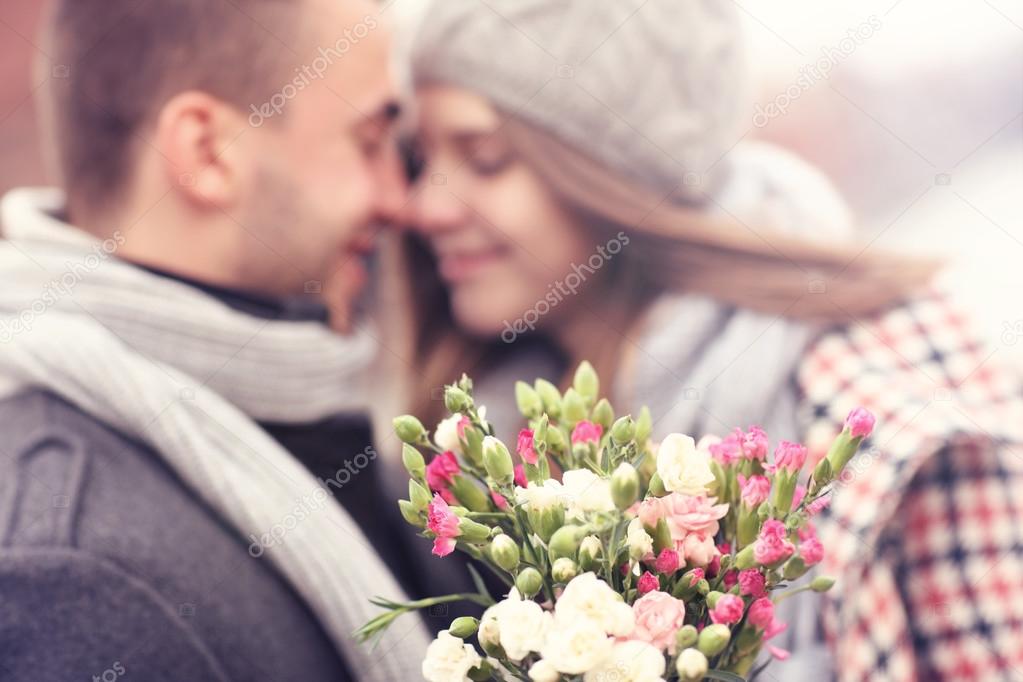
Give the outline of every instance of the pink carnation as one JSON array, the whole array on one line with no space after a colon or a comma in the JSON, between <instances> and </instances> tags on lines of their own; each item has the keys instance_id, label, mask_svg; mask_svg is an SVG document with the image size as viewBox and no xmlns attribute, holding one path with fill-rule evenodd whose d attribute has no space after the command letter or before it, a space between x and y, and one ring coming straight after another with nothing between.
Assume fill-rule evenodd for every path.
<instances>
[{"instance_id":1,"label":"pink carnation","mask_svg":"<svg viewBox=\"0 0 1023 682\"><path fill-rule=\"evenodd\" d=\"M760 426L751 426L748 432L743 435L741 431L737 430L737 436L739 440L743 457L748 460L754 460L763 461L766 457L769 445L767 435Z\"/></svg>"},{"instance_id":2,"label":"pink carnation","mask_svg":"<svg viewBox=\"0 0 1023 682\"><path fill-rule=\"evenodd\" d=\"M710 612L711 620L716 624L723 624L730 625L738 622L742 617L745 605L743 599L737 596L730 594L723 594L718 600L715 606Z\"/></svg>"},{"instance_id":3,"label":"pink carnation","mask_svg":"<svg viewBox=\"0 0 1023 682\"><path fill-rule=\"evenodd\" d=\"M807 448L800 444L782 440L776 448L774 455L774 464L777 469L782 469L792 473L799 472L803 467L805 463L807 455Z\"/></svg>"},{"instance_id":4,"label":"pink carnation","mask_svg":"<svg viewBox=\"0 0 1023 682\"><path fill-rule=\"evenodd\" d=\"M799 550L799 554L806 566L813 566L823 560L824 554L824 549L823 545L817 536L815 530L812 525L800 530L798 534L800 539Z\"/></svg>"},{"instance_id":5,"label":"pink carnation","mask_svg":"<svg viewBox=\"0 0 1023 682\"><path fill-rule=\"evenodd\" d=\"M526 476L525 470L523 465L519 464L514 466L514 481L516 485L524 488L528 487L528 480Z\"/></svg>"},{"instance_id":6,"label":"pink carnation","mask_svg":"<svg viewBox=\"0 0 1023 682\"><path fill-rule=\"evenodd\" d=\"M676 550L664 548L658 556L654 564L657 572L665 574L671 574L678 570L680 563L680 556Z\"/></svg>"},{"instance_id":7,"label":"pink carnation","mask_svg":"<svg viewBox=\"0 0 1023 682\"><path fill-rule=\"evenodd\" d=\"M768 598L763 597L756 599L751 605L747 617L747 621L754 626L762 630L766 630L774 620L774 603Z\"/></svg>"},{"instance_id":8,"label":"pink carnation","mask_svg":"<svg viewBox=\"0 0 1023 682\"><path fill-rule=\"evenodd\" d=\"M719 529L719 520L727 514L728 504L715 504L715 499L702 496L697 497L676 493L672 493L664 497L645 500L640 506L638 512L639 517L644 524L653 528L662 517L665 521L679 557L694 566L706 566L718 555L713 540Z\"/></svg>"},{"instance_id":9,"label":"pink carnation","mask_svg":"<svg viewBox=\"0 0 1023 682\"><path fill-rule=\"evenodd\" d=\"M582 420L576 425L571 435L571 441L574 444L587 443L598 443L603 433L603 429L601 425L586 420Z\"/></svg>"},{"instance_id":10,"label":"pink carnation","mask_svg":"<svg viewBox=\"0 0 1023 682\"><path fill-rule=\"evenodd\" d=\"M636 601L632 607L635 620L635 627L630 638L646 642L659 649L674 653L676 632L684 625L685 615L685 603L662 591L654 590L647 593Z\"/></svg>"},{"instance_id":11,"label":"pink carnation","mask_svg":"<svg viewBox=\"0 0 1023 682\"><path fill-rule=\"evenodd\" d=\"M431 462L427 465L425 474L428 484L432 490L439 492L447 489L453 481L455 475L459 474L461 470L456 457L453 452L446 451L433 458Z\"/></svg>"},{"instance_id":12,"label":"pink carnation","mask_svg":"<svg viewBox=\"0 0 1023 682\"><path fill-rule=\"evenodd\" d=\"M701 580L705 579L705 571L701 568L696 568L691 571L691 575L689 587L693 587Z\"/></svg>"},{"instance_id":13,"label":"pink carnation","mask_svg":"<svg viewBox=\"0 0 1023 682\"><path fill-rule=\"evenodd\" d=\"M751 509L755 509L769 498L771 487L771 481L767 477L760 475L754 475L747 478L740 473L737 478L740 486L742 502Z\"/></svg>"},{"instance_id":14,"label":"pink carnation","mask_svg":"<svg viewBox=\"0 0 1023 682\"><path fill-rule=\"evenodd\" d=\"M754 601L751 605L747 614L747 621L755 627L763 631L763 635L765 640L773 637L782 632L787 628L786 624L779 621L775 618L775 607L770 598L763 597Z\"/></svg>"},{"instance_id":15,"label":"pink carnation","mask_svg":"<svg viewBox=\"0 0 1023 682\"><path fill-rule=\"evenodd\" d=\"M708 449L714 459L719 462L722 466L728 466L734 464L740 460L742 456L742 452L740 439L742 435L742 431L736 428L736 432L727 436L723 439L716 443L709 445Z\"/></svg>"},{"instance_id":16,"label":"pink carnation","mask_svg":"<svg viewBox=\"0 0 1023 682\"><path fill-rule=\"evenodd\" d=\"M725 589L730 591L738 582L738 571L734 569L726 571L722 578L723 585Z\"/></svg>"},{"instance_id":17,"label":"pink carnation","mask_svg":"<svg viewBox=\"0 0 1023 682\"><path fill-rule=\"evenodd\" d=\"M767 519L764 523L757 540L754 544L754 557L757 562L763 565L769 565L785 559L792 555L795 550L794 546L786 537L787 533L784 524L776 519Z\"/></svg>"},{"instance_id":18,"label":"pink carnation","mask_svg":"<svg viewBox=\"0 0 1023 682\"><path fill-rule=\"evenodd\" d=\"M855 407L848 415L845 422L845 428L849 429L851 436L855 438L866 437L872 432L875 424L875 417L863 407Z\"/></svg>"},{"instance_id":19,"label":"pink carnation","mask_svg":"<svg viewBox=\"0 0 1023 682\"><path fill-rule=\"evenodd\" d=\"M760 598L766 596L765 581L764 575L757 569L747 569L739 572L738 581L741 595L749 595L755 598Z\"/></svg>"},{"instance_id":20,"label":"pink carnation","mask_svg":"<svg viewBox=\"0 0 1023 682\"><path fill-rule=\"evenodd\" d=\"M521 429L518 435L517 446L517 452L524 462L535 465L537 462L537 454L534 449L533 445L534 437L534 432L529 429Z\"/></svg>"},{"instance_id":21,"label":"pink carnation","mask_svg":"<svg viewBox=\"0 0 1023 682\"><path fill-rule=\"evenodd\" d=\"M509 506L507 500L504 496L497 492L491 491L491 496L492 500L499 510L504 511L509 511Z\"/></svg>"},{"instance_id":22,"label":"pink carnation","mask_svg":"<svg viewBox=\"0 0 1023 682\"><path fill-rule=\"evenodd\" d=\"M451 511L448 505L441 496L435 495L428 508L428 529L436 535L433 548L433 554L442 557L448 555L454 550L456 544L454 539L460 535L459 522L459 517Z\"/></svg>"},{"instance_id":23,"label":"pink carnation","mask_svg":"<svg viewBox=\"0 0 1023 682\"><path fill-rule=\"evenodd\" d=\"M660 586L659 581L655 575L649 571L645 571L638 581L637 588L640 594L645 594L659 589Z\"/></svg>"}]
</instances>

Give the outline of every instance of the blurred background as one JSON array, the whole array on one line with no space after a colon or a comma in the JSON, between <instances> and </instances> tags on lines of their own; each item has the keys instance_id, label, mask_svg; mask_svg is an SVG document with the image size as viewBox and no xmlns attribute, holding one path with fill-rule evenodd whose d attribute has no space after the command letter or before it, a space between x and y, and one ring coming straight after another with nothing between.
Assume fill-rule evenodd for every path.
<instances>
[{"instance_id":1,"label":"blurred background","mask_svg":"<svg viewBox=\"0 0 1023 682\"><path fill-rule=\"evenodd\" d=\"M746 20L756 78L747 137L768 139L788 147L825 170L854 207L867 248L910 248L946 254L951 264L945 277L972 312L996 354L1023 366L1023 0L862 0L854 4L837 0L770 0L736 3ZM33 74L31 68L42 4L39 0L4 0L0 6L0 192L19 185L48 183L34 124L33 92L61 73ZM401 25L414 26L421 0L388 0L387 9Z\"/></svg>"}]
</instances>

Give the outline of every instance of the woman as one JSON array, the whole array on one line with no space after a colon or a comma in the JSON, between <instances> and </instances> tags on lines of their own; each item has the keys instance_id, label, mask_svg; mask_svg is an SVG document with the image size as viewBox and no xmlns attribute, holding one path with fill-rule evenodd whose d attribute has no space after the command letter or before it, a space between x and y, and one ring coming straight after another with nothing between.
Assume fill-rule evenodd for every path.
<instances>
[{"instance_id":1,"label":"woman","mask_svg":"<svg viewBox=\"0 0 1023 682\"><path fill-rule=\"evenodd\" d=\"M672 430L701 434L758 422L775 438L799 438L819 454L850 407L861 403L879 415L873 446L856 461L820 531L833 552L823 570L842 581L826 615L828 650L809 612L789 614L791 662L770 672L788 679L821 679L826 668L842 680L997 679L1023 667L1023 586L1012 568L1023 562L1023 513L1014 501L1023 483L1012 449L1021 416L1019 385L996 373L939 295L925 291L936 265L926 260L879 253L849 242L849 217L840 199L818 174L780 151L742 141L743 59L731 4L675 0L599 3L582 0L444 0L429 9L412 54L424 161L414 207L414 228L391 253L388 307L397 321L388 338L399 342L410 412L439 417L438 387L467 371L495 421L513 412L493 404L508 397L509 379L563 373L585 358L595 364L615 404L632 411L650 405L657 438ZM977 525L982 513L998 524L984 530ZM498 423L500 434L510 436L517 425Z\"/></svg>"}]
</instances>

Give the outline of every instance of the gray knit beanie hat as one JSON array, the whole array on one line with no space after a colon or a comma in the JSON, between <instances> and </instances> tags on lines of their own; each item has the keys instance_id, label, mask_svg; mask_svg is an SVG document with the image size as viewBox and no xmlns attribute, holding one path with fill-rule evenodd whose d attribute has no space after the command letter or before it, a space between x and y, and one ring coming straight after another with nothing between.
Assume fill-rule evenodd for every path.
<instances>
[{"instance_id":1,"label":"gray knit beanie hat","mask_svg":"<svg viewBox=\"0 0 1023 682\"><path fill-rule=\"evenodd\" d=\"M468 88L490 99L501 110L542 129L653 192L695 202L720 182L728 164L718 162L740 138L740 108L747 92L746 64L735 4L721 0L434 0L426 11L411 52L414 82L441 82Z\"/></svg>"}]
</instances>

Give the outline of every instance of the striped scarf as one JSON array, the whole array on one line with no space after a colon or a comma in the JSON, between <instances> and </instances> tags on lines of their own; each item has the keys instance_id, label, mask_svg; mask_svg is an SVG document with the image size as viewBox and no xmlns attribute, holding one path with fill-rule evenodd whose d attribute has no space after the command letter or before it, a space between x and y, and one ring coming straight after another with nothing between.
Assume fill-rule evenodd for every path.
<instances>
[{"instance_id":1,"label":"striped scarf","mask_svg":"<svg viewBox=\"0 0 1023 682\"><path fill-rule=\"evenodd\" d=\"M6 196L1 207L6 240L0 246L0 396L36 387L55 393L97 419L141 441L159 453L166 465L246 540L283 528L287 531L262 551L311 607L358 679L383 681L416 677L429 639L418 619L409 618L390 630L374 650L355 643L350 633L376 613L366 598L377 594L402 602L406 597L350 516L335 502L313 476L254 422L258 420L297 424L364 407L365 397L357 382L372 357L374 344L366 331L344 339L318 323L269 321L237 312L194 288L141 270L115 258L119 233L103 243L53 217L64 201L58 191L21 189Z\"/></svg>"}]
</instances>

